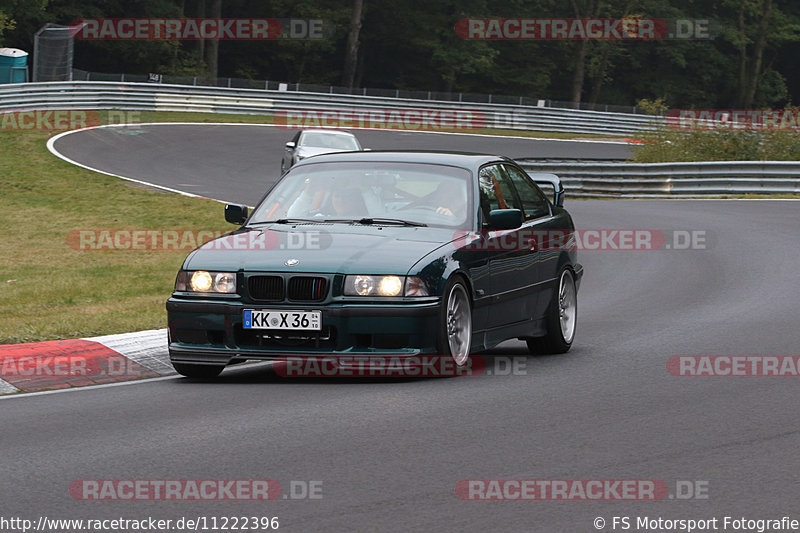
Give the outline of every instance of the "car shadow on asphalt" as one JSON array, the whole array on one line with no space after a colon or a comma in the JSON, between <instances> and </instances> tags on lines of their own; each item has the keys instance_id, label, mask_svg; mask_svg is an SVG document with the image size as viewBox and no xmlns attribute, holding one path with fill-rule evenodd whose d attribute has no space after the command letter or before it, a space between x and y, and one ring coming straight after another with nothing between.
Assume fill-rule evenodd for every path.
<instances>
[{"instance_id":1,"label":"car shadow on asphalt","mask_svg":"<svg viewBox=\"0 0 800 533\"><path fill-rule=\"evenodd\" d=\"M279 363L254 361L229 366L216 378L182 378L176 381L184 385L204 383L221 385L226 384L330 384L334 385L357 384L397 384L433 380L444 380L478 378L490 376L516 376L529 374L531 369L544 365L549 366L570 355L531 355L524 344L518 343L505 343L491 350L473 355L468 369L457 371L446 371L454 365L446 365L442 368L430 369L423 374L410 372L406 373L388 370L384 372L363 372L359 375L356 370L349 374L327 371L318 367L296 367L297 372L287 372L285 364L282 368Z\"/></svg>"}]
</instances>

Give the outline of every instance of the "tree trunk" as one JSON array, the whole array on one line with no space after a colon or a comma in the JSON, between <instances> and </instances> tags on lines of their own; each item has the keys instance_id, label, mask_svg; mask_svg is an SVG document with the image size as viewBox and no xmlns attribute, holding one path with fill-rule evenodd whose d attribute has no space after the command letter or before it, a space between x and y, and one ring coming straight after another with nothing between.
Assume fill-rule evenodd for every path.
<instances>
[{"instance_id":1,"label":"tree trunk","mask_svg":"<svg viewBox=\"0 0 800 533\"><path fill-rule=\"evenodd\" d=\"M196 4L194 13L192 13L192 16L198 18L205 18L205 0L196 0ZM205 60L205 39L197 39L192 47L198 52L199 58Z\"/></svg>"},{"instance_id":2,"label":"tree trunk","mask_svg":"<svg viewBox=\"0 0 800 533\"><path fill-rule=\"evenodd\" d=\"M585 76L585 61L588 50L588 40L581 40L579 44L578 52L575 60L571 91L571 100L576 106L580 103L582 94Z\"/></svg>"},{"instance_id":3,"label":"tree trunk","mask_svg":"<svg viewBox=\"0 0 800 533\"><path fill-rule=\"evenodd\" d=\"M444 93L452 93L456 77L456 73L455 73L454 69L451 69L448 76L444 80Z\"/></svg>"},{"instance_id":4,"label":"tree trunk","mask_svg":"<svg viewBox=\"0 0 800 533\"><path fill-rule=\"evenodd\" d=\"M603 57L600 64L598 73L594 76L588 99L587 101L591 104L596 104L598 100L602 86L603 86L606 80L606 72L610 63L609 57L610 52L607 48L603 53Z\"/></svg>"},{"instance_id":5,"label":"tree trunk","mask_svg":"<svg viewBox=\"0 0 800 533\"><path fill-rule=\"evenodd\" d=\"M218 77L219 39L210 39L206 46L206 62L210 78L216 78ZM221 10L222 0L211 0L210 18L221 18Z\"/></svg>"},{"instance_id":6,"label":"tree trunk","mask_svg":"<svg viewBox=\"0 0 800 533\"><path fill-rule=\"evenodd\" d=\"M755 40L753 51L753 55L750 61L750 68L747 74L747 83L742 104L744 108L749 108L753 106L755 96L762 73L763 57L764 51L766 47L768 34L770 30L770 21L772 13L772 0L764 0L761 19L758 25L758 33Z\"/></svg>"},{"instance_id":7,"label":"tree trunk","mask_svg":"<svg viewBox=\"0 0 800 533\"><path fill-rule=\"evenodd\" d=\"M744 5L741 5L739 9L738 18L738 29L740 41L738 46L739 56L739 80L736 101L736 106L741 107L744 100L744 96L746 83L747 61L747 47L745 35Z\"/></svg>"},{"instance_id":8,"label":"tree trunk","mask_svg":"<svg viewBox=\"0 0 800 533\"><path fill-rule=\"evenodd\" d=\"M353 88L356 69L358 62L359 36L361 27L361 20L363 8L363 0L353 0L352 10L350 24L350 30L348 36L346 47L342 78L342 84L346 87L351 89Z\"/></svg>"},{"instance_id":9,"label":"tree trunk","mask_svg":"<svg viewBox=\"0 0 800 533\"><path fill-rule=\"evenodd\" d=\"M575 59L571 90L571 100L577 108L581 100L585 78L586 58L588 52L589 42L586 38L580 41ZM578 4L578 0L571 0L572 7L576 18L595 18L599 15L600 5L600 0L589 0L585 8L585 13Z\"/></svg>"},{"instance_id":10,"label":"tree trunk","mask_svg":"<svg viewBox=\"0 0 800 533\"><path fill-rule=\"evenodd\" d=\"M354 82L354 87L359 87L363 86L363 78L365 59L366 54L363 52L358 54L358 58L356 70L356 74Z\"/></svg>"},{"instance_id":11,"label":"tree trunk","mask_svg":"<svg viewBox=\"0 0 800 533\"><path fill-rule=\"evenodd\" d=\"M181 43L177 42L175 47L174 45L171 63L171 67L173 68L177 66L179 61L179 52L181 48ZM185 0L180 0L180 14L181 18L186 18L185 5Z\"/></svg>"}]
</instances>

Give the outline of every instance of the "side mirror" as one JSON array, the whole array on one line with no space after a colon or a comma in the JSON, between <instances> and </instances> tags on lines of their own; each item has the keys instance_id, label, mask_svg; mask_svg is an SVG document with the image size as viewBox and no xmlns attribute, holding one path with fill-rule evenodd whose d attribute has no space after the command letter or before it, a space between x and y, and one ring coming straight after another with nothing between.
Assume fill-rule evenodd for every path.
<instances>
[{"instance_id":1,"label":"side mirror","mask_svg":"<svg viewBox=\"0 0 800 533\"><path fill-rule=\"evenodd\" d=\"M490 212L488 224L490 230L508 230L520 228L524 220L522 211L518 209L497 209Z\"/></svg>"},{"instance_id":2,"label":"side mirror","mask_svg":"<svg viewBox=\"0 0 800 533\"><path fill-rule=\"evenodd\" d=\"M248 216L248 209L246 206L234 204L227 204L225 207L225 220L230 223L238 225L242 225L247 220Z\"/></svg>"},{"instance_id":3,"label":"side mirror","mask_svg":"<svg viewBox=\"0 0 800 533\"><path fill-rule=\"evenodd\" d=\"M544 185L553 189L553 204L559 207L563 207L564 201L564 195L565 191L562 183L559 177L555 174L541 173L532 173L529 174L536 183L540 186Z\"/></svg>"},{"instance_id":4,"label":"side mirror","mask_svg":"<svg viewBox=\"0 0 800 533\"><path fill-rule=\"evenodd\" d=\"M291 149L296 147L296 143L292 141L290 141L285 144L286 148L287 148Z\"/></svg>"},{"instance_id":5,"label":"side mirror","mask_svg":"<svg viewBox=\"0 0 800 533\"><path fill-rule=\"evenodd\" d=\"M565 192L563 188L559 191L554 192L554 204L559 207L563 207L564 201Z\"/></svg>"}]
</instances>

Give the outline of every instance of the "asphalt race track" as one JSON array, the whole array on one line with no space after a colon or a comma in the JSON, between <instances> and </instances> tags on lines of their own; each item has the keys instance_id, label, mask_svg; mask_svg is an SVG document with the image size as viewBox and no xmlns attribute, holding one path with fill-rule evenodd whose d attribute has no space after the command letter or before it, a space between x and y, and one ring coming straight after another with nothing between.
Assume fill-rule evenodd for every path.
<instances>
[{"instance_id":1,"label":"asphalt race track","mask_svg":"<svg viewBox=\"0 0 800 533\"><path fill-rule=\"evenodd\" d=\"M382 380L295 380L277 377L267 365L227 369L217 381L204 383L177 378L0 400L4 514L23 517L96 518L278 516L282 532L439 531L566 532L612 531L613 518L704 519L725 517L776 518L797 513L798 427L796 377L678 377L667 372L667 359L679 355L797 355L800 338L796 312L800 291L794 262L800 245L799 203L788 201L574 201L566 200L578 227L586 229L657 229L670 236L674 230L705 232L705 249L611 250L580 252L586 273L579 295L578 333L572 351L562 356L526 356L523 343L509 341L486 356L490 370L509 357L518 358L518 372L466 378ZM207 127L177 130L186 146L207 135L216 146L167 155L163 129L152 140L145 134L110 140L99 130L63 137L56 148L86 164L147 179L158 173L161 185L197 184L205 196L240 201L253 199L245 186L234 188L240 172L250 178L275 178L283 135L268 128L244 134ZM84 502L70 497L69 484L79 479L218 479L278 479L287 495L292 481L322 481L322 498L266 502ZM652 479L665 481L672 496L660 501L508 501L496 502L462 501L453 492L458 481L469 479ZM680 480L705 489L701 499L681 499L677 487ZM577 144L562 149L586 157L605 146ZM240 151L252 136L263 140L261 152L245 154ZM520 156L513 141L497 140L501 151ZM377 149L383 136L370 137L366 144ZM558 147L536 143L536 149L557 151Z\"/></svg>"},{"instance_id":2,"label":"asphalt race track","mask_svg":"<svg viewBox=\"0 0 800 533\"><path fill-rule=\"evenodd\" d=\"M254 205L268 186L280 176L280 163L285 143L291 139L296 130L254 125L168 125L163 124L91 129L61 137L55 143L55 149L67 157L103 171L185 191L202 196L218 198L223 190L226 200ZM625 143L593 143L484 136L361 130L353 130L363 146L371 149L448 150L494 153L511 157L545 157L560 158L583 157L593 159L628 158L633 150Z\"/></svg>"}]
</instances>

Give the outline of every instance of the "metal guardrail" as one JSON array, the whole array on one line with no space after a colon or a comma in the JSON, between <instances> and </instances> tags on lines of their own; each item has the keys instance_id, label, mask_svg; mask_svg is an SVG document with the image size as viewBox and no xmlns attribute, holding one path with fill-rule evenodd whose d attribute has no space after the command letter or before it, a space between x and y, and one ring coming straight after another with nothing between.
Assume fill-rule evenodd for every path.
<instances>
[{"instance_id":1,"label":"metal guardrail","mask_svg":"<svg viewBox=\"0 0 800 533\"><path fill-rule=\"evenodd\" d=\"M368 96L310 93L290 91L205 87L142 83L96 82L53 82L5 85L0 87L0 111L36 109L107 109L173 111L192 111L273 115L277 112L299 111L312 112L401 111L418 110L436 114L445 111L459 111L471 113L473 117L471 125L463 127L464 131L481 128L620 135L632 135L664 122L664 118L655 116L568 109L465 102L414 100Z\"/></svg>"},{"instance_id":2,"label":"metal guardrail","mask_svg":"<svg viewBox=\"0 0 800 533\"><path fill-rule=\"evenodd\" d=\"M800 162L790 161L747 161L683 162L642 164L626 163L561 163L539 162L521 159L516 161L529 173L542 172L558 174L569 196L587 198L598 197L645 198L681 197L688 198L749 194L800 194Z\"/></svg>"}]
</instances>

